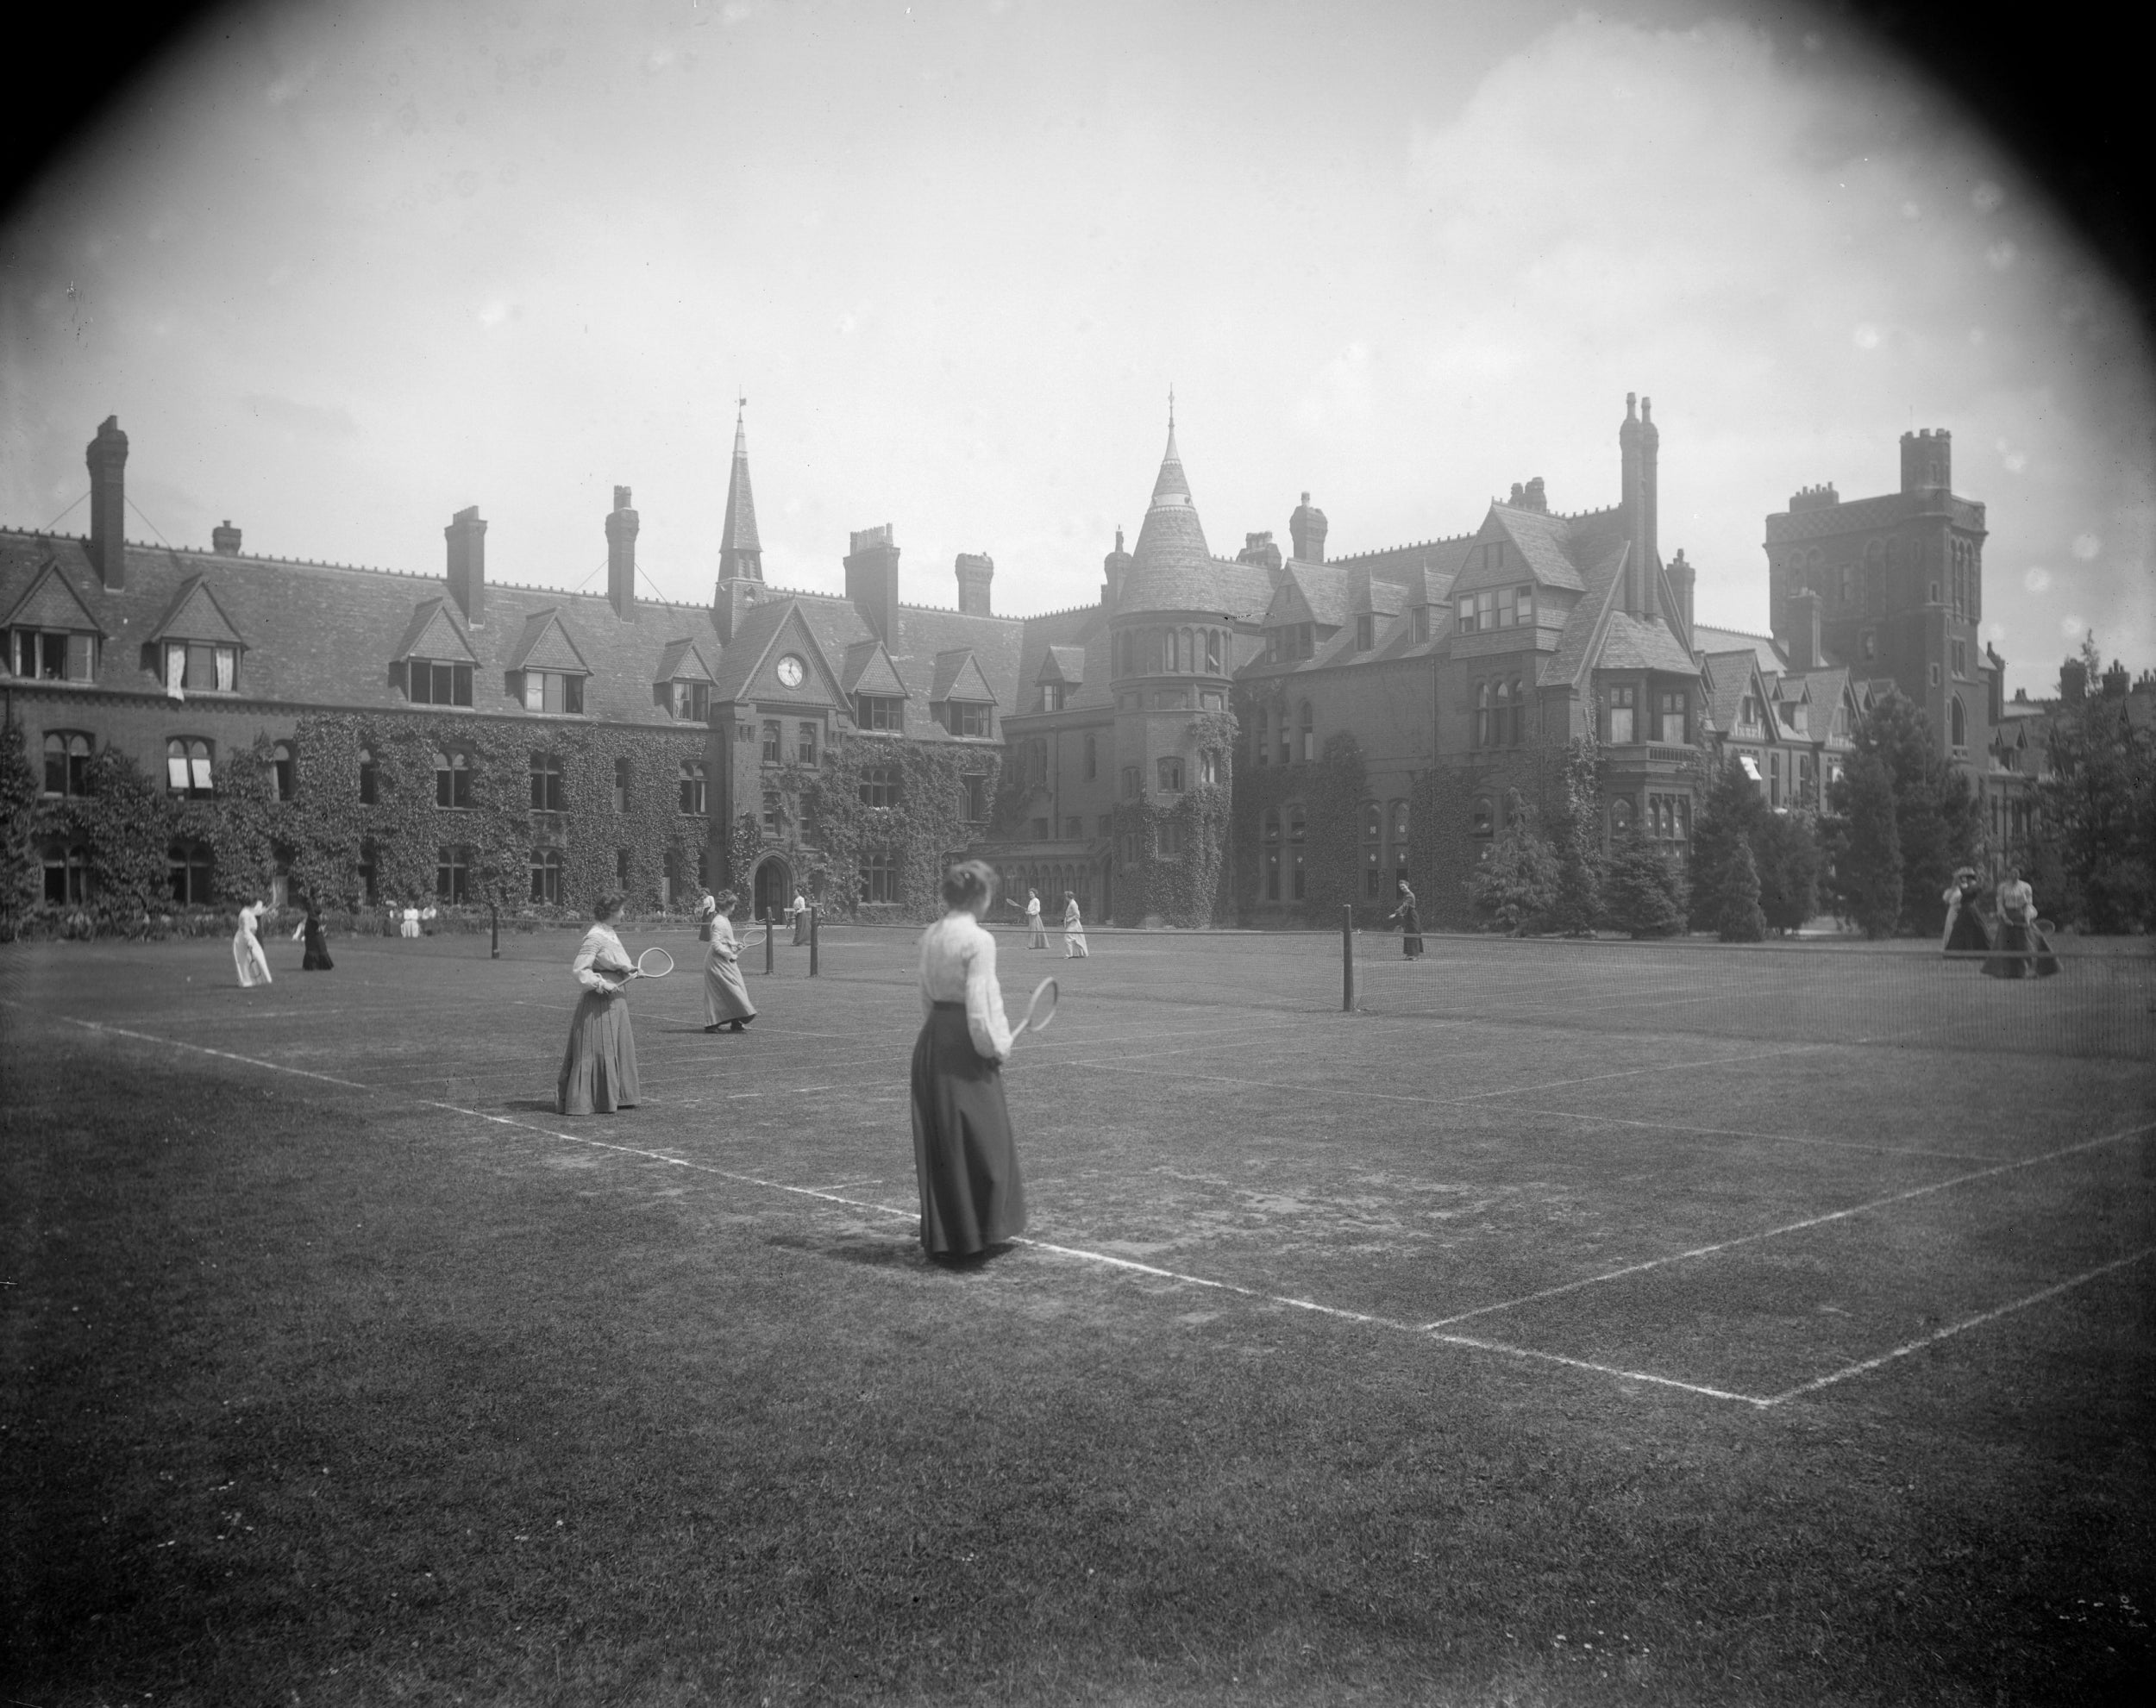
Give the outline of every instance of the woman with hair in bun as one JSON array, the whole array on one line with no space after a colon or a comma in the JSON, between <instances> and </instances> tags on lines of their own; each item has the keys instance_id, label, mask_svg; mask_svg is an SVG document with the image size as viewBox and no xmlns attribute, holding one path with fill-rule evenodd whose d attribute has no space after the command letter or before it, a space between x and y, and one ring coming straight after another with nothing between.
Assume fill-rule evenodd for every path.
<instances>
[{"instance_id":1,"label":"woman with hair in bun","mask_svg":"<svg viewBox=\"0 0 2156 1708\"><path fill-rule=\"evenodd\" d=\"M921 941L919 985L924 1020L912 1058L912 1117L921 1212L919 1240L932 1260L952 1261L975 1257L1022 1233L1026 1219L1022 1177L1012 1140L1000 1068L1012 1039L997 979L995 940L981 920L993 901L994 875L984 863L970 860L948 868L941 887L947 914L925 931Z\"/></svg>"},{"instance_id":2,"label":"woman with hair in bun","mask_svg":"<svg viewBox=\"0 0 2156 1708\"><path fill-rule=\"evenodd\" d=\"M705 921L699 933L708 946L704 973L705 1032L742 1031L759 1012L749 995L738 964L740 947L728 916L737 898L729 890L714 898L707 895L700 904Z\"/></svg>"},{"instance_id":3,"label":"woman with hair in bun","mask_svg":"<svg viewBox=\"0 0 2156 1708\"><path fill-rule=\"evenodd\" d=\"M573 1017L557 1088L557 1108L562 1115L585 1115L635 1106L640 1097L636 1058L625 998L626 980L634 967L611 923L621 908L620 896L601 895L593 906L593 922L573 961L571 973L584 992Z\"/></svg>"}]
</instances>

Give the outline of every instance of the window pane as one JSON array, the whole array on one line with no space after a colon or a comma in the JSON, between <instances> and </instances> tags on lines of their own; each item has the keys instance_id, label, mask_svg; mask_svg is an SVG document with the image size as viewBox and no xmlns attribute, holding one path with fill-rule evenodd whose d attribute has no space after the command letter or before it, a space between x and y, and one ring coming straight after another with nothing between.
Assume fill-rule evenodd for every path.
<instances>
[{"instance_id":1,"label":"window pane","mask_svg":"<svg viewBox=\"0 0 2156 1708\"><path fill-rule=\"evenodd\" d=\"M236 683L236 649L228 647L217 647L215 654L216 686L221 691L229 691L235 689Z\"/></svg>"},{"instance_id":2,"label":"window pane","mask_svg":"<svg viewBox=\"0 0 2156 1708\"><path fill-rule=\"evenodd\" d=\"M523 704L528 710L539 711L545 710L545 684L543 673L526 672L523 679Z\"/></svg>"}]
</instances>

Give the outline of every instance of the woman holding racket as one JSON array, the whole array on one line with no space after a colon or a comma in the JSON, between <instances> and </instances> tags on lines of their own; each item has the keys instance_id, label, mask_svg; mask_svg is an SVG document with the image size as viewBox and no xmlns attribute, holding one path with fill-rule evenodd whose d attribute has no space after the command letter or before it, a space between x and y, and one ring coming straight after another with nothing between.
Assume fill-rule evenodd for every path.
<instances>
[{"instance_id":1,"label":"woman holding racket","mask_svg":"<svg viewBox=\"0 0 2156 1708\"><path fill-rule=\"evenodd\" d=\"M740 948L728 915L737 898L730 891L704 899L705 923L701 933L707 944L705 978L705 1033L716 1033L723 1029L740 1033L759 1012L749 998L738 965Z\"/></svg>"},{"instance_id":2,"label":"woman holding racket","mask_svg":"<svg viewBox=\"0 0 2156 1708\"><path fill-rule=\"evenodd\" d=\"M611 923L622 905L619 896L604 895L593 905L594 922L573 962L572 973L584 992L573 1016L558 1085L557 1108L562 1115L584 1115L634 1106L639 1098L637 1064L625 998L626 983L636 971Z\"/></svg>"},{"instance_id":3,"label":"woman holding racket","mask_svg":"<svg viewBox=\"0 0 2156 1708\"><path fill-rule=\"evenodd\" d=\"M983 862L969 860L948 868L941 887L947 915L924 932L921 942L919 985L924 1020L913 1053L911 1079L912 1117L921 1212L919 1239L931 1259L955 1260L976 1256L1023 1232L1026 1220L1022 1177L1012 1140L1000 1068L1013 1043L996 974L996 941L981 922L993 900L994 875Z\"/></svg>"}]
</instances>

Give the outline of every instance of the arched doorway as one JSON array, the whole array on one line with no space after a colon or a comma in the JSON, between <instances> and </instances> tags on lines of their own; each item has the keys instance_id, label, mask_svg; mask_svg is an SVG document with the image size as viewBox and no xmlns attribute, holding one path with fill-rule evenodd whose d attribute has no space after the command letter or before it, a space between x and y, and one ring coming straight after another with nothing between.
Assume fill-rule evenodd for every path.
<instances>
[{"instance_id":1,"label":"arched doorway","mask_svg":"<svg viewBox=\"0 0 2156 1708\"><path fill-rule=\"evenodd\" d=\"M794 891L789 863L781 856L774 854L764 857L755 867L753 879L753 903L755 918L767 919L777 917L790 905Z\"/></svg>"}]
</instances>

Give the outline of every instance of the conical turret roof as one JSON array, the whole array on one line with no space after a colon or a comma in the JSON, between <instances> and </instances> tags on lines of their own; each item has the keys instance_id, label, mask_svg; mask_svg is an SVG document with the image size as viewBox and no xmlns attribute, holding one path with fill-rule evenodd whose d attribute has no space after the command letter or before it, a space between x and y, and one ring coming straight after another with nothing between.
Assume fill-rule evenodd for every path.
<instances>
[{"instance_id":1,"label":"conical turret roof","mask_svg":"<svg viewBox=\"0 0 2156 1708\"><path fill-rule=\"evenodd\" d=\"M761 549L746 449L743 400L737 414L736 429L720 547L719 579L761 579Z\"/></svg>"},{"instance_id":2,"label":"conical turret roof","mask_svg":"<svg viewBox=\"0 0 2156 1708\"><path fill-rule=\"evenodd\" d=\"M1228 611L1230 591L1221 585L1220 566L1213 563L1183 470L1171 419L1165 454L1117 603L1119 614L1145 611Z\"/></svg>"}]
</instances>

